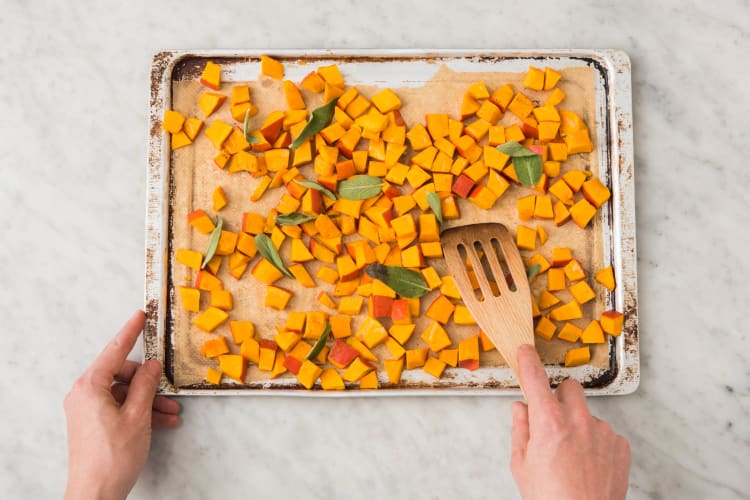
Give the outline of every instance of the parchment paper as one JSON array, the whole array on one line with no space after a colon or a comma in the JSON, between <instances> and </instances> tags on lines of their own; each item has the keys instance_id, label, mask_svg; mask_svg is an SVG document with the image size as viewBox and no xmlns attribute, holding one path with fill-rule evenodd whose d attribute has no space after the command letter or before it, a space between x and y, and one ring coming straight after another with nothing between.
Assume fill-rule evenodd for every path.
<instances>
[{"instance_id":1,"label":"parchment paper","mask_svg":"<svg viewBox=\"0 0 750 500\"><path fill-rule=\"evenodd\" d=\"M179 149L172 154L175 191L172 197L174 220L173 252L182 247L204 252L209 237L192 230L185 215L200 207L213 217L211 194L217 186L222 186L228 198L228 205L220 211L226 230L240 232L242 212L266 214L286 191L282 188L269 191L256 203L248 200L258 181L245 172L231 175L215 166L212 160L217 152L202 132L192 146ZM454 118L459 116L461 98L470 84L483 80L491 92L507 82L540 104L550 92L537 92L522 88L523 73L477 72L457 73L443 65L438 67L432 79L423 87L393 88L403 102L401 113L408 126L424 121L425 113L447 113ZM218 274L225 287L233 293L234 306L229 319L252 321L260 338L271 338L277 333L276 326L285 324L288 311L326 310L329 314L338 314L321 305L315 298L322 288L332 296L333 286L318 280L319 288L307 289L299 286L296 281L284 278L276 284L294 292L286 311L276 311L263 306L266 285L254 279L248 271L259 257L255 257L240 281L229 275L225 258ZM583 306L584 318L573 322L582 328L604 309L604 292L593 281L593 273L602 267L602 237L599 217L595 217L593 223L584 231L571 221L559 228L552 221L532 220L524 223L530 227L540 224L549 233L549 240L533 252L520 251L524 259L539 251L550 261L553 247L568 246L589 273L589 282L597 293L597 298ZM233 352L239 352L239 347L232 344L228 321L209 335L190 324L194 313L184 312L178 296L172 303L174 356L174 382L177 387L203 382L208 367L216 367L216 362L202 357L198 351L205 340L220 335L225 335ZM558 108L578 112L588 124L594 146L592 154L574 155L562 164L561 174L572 169L591 169L596 175L599 166L595 120L595 85L593 68L581 66L562 69L563 78L558 85L567 95ZM483 211L467 200L460 200L461 220L446 222L445 227L472 222L501 221L514 233L518 223L516 199L533 191L526 187L511 186L490 211ZM249 125L256 130L271 111L286 109L281 82L262 76L249 83L252 103L260 110ZM197 104L199 95L208 90L196 81L173 82L173 108L187 116L202 116ZM536 345L544 363L562 364L565 352L578 345L554 339L550 342L536 336ZM196 274L175 260L171 255L173 284L191 286ZM478 332L478 326L458 326L450 322L446 328L456 346L459 340ZM608 344L591 345L593 365L602 368L609 364ZM416 331L405 347L409 349L426 347L419 335L431 320L418 317ZM481 354L481 366L502 366L505 362L496 350ZM310 111L322 104L322 95L301 90ZM270 375L251 364L246 382L267 380ZM227 101L207 122L218 118L234 124ZM429 259L428 263L442 275L447 274L443 259ZM531 283L535 295L547 285L545 275ZM422 314L438 293L436 289L422 298ZM374 86L357 86L360 92L369 98L379 89ZM383 344L373 350L382 359L391 359L390 354ZM511 113L506 113L500 123L507 126L519 122ZM288 238L281 247L282 258L288 262L290 242ZM314 179L315 174L310 164L299 169L306 177ZM366 315L366 301L362 313L352 321L354 331ZM315 276L319 263L305 263L310 275ZM202 292L201 311L208 307L209 293ZM222 84L221 92L229 95L235 82ZM573 299L566 290L556 294L565 302ZM348 241L362 238L355 234L344 239ZM366 148L367 140L361 140L359 148ZM383 321L387 329L391 321ZM408 164L408 157L401 162Z\"/></svg>"}]
</instances>

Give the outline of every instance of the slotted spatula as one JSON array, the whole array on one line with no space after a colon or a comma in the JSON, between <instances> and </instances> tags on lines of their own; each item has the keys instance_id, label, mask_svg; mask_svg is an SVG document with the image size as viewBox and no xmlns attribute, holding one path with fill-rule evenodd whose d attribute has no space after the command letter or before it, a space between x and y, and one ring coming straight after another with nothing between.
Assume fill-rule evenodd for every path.
<instances>
[{"instance_id":1,"label":"slotted spatula","mask_svg":"<svg viewBox=\"0 0 750 500\"><path fill-rule=\"evenodd\" d=\"M531 300L526 270L512 236L504 225L497 223L484 223L460 226L446 230L440 235L445 258L465 304L480 327L493 343L518 378L517 350L521 344L534 344ZM479 285L479 290L475 291L468 276L467 257ZM505 272L498 257L498 252L503 259L511 277ZM486 259L484 264L477 250L481 250ZM492 281L496 282L496 287L491 286ZM493 247L493 240L498 243Z\"/></svg>"}]
</instances>

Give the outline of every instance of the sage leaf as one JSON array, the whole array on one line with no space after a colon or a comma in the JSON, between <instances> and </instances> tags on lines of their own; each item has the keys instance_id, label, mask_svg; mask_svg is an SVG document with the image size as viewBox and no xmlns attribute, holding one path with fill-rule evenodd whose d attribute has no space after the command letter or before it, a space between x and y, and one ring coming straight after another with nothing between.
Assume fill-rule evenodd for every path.
<instances>
[{"instance_id":1,"label":"sage leaf","mask_svg":"<svg viewBox=\"0 0 750 500\"><path fill-rule=\"evenodd\" d=\"M533 264L533 265L527 268L526 271L527 278L530 282L541 270L541 265L539 264Z\"/></svg>"},{"instance_id":2,"label":"sage leaf","mask_svg":"<svg viewBox=\"0 0 750 500\"><path fill-rule=\"evenodd\" d=\"M527 280L530 282L541 270L541 265L535 264L526 269ZM517 289L514 282L510 286L510 291L516 291Z\"/></svg>"},{"instance_id":3,"label":"sage leaf","mask_svg":"<svg viewBox=\"0 0 750 500\"><path fill-rule=\"evenodd\" d=\"M214 230L211 235L209 240L209 244L204 257L201 267L201 269L205 268L208 262L212 259L215 254L220 239L223 223L222 217L217 214L217 222Z\"/></svg>"},{"instance_id":4,"label":"sage leaf","mask_svg":"<svg viewBox=\"0 0 750 500\"><path fill-rule=\"evenodd\" d=\"M382 192L383 182L379 177L364 175L357 175L341 182L338 187L338 192L341 198L352 200L364 200L376 196Z\"/></svg>"},{"instance_id":5,"label":"sage leaf","mask_svg":"<svg viewBox=\"0 0 750 500\"><path fill-rule=\"evenodd\" d=\"M437 193L432 191L427 193L427 201L429 205L436 217L441 226L443 222L443 217L442 210L441 201Z\"/></svg>"},{"instance_id":6,"label":"sage leaf","mask_svg":"<svg viewBox=\"0 0 750 500\"><path fill-rule=\"evenodd\" d=\"M332 199L337 200L338 198L335 193L334 193L327 188L316 182L311 180L303 179L301 180L295 180L295 182L301 185L318 191Z\"/></svg>"},{"instance_id":7,"label":"sage leaf","mask_svg":"<svg viewBox=\"0 0 750 500\"><path fill-rule=\"evenodd\" d=\"M380 264L370 264L364 268L365 273L371 277L380 280L402 297L411 298L421 297L430 291L422 274L413 270L397 266L388 266Z\"/></svg>"},{"instance_id":8,"label":"sage leaf","mask_svg":"<svg viewBox=\"0 0 750 500\"><path fill-rule=\"evenodd\" d=\"M281 258L272 241L268 235L262 233L255 236L255 241L258 252L281 272L288 277L294 279L294 275L286 268Z\"/></svg>"},{"instance_id":9,"label":"sage leaf","mask_svg":"<svg viewBox=\"0 0 750 500\"><path fill-rule=\"evenodd\" d=\"M317 216L297 212L293 212L293 213L278 215L275 220L276 224L280 226L294 226L298 225L315 220Z\"/></svg>"},{"instance_id":10,"label":"sage leaf","mask_svg":"<svg viewBox=\"0 0 750 500\"><path fill-rule=\"evenodd\" d=\"M513 158L513 163L515 172L518 179L523 185L531 187L535 186L540 180L543 170L543 166L541 156L535 154L532 156L522 156Z\"/></svg>"},{"instance_id":11,"label":"sage leaf","mask_svg":"<svg viewBox=\"0 0 750 500\"><path fill-rule=\"evenodd\" d=\"M311 115L310 119L299 135L291 145L291 149L295 149L302 145L307 139L313 136L322 130L330 124L333 118L338 96L324 105L314 110Z\"/></svg>"},{"instance_id":12,"label":"sage leaf","mask_svg":"<svg viewBox=\"0 0 750 500\"><path fill-rule=\"evenodd\" d=\"M510 156L513 158L527 156L532 156L536 154L532 151L528 149L521 144L515 141L509 141L496 147L497 150Z\"/></svg>"},{"instance_id":13,"label":"sage leaf","mask_svg":"<svg viewBox=\"0 0 750 500\"><path fill-rule=\"evenodd\" d=\"M243 132L245 140L249 144L254 144L259 142L259 139L255 136L249 134L249 121L251 116L250 111L250 106L247 110L244 119Z\"/></svg>"},{"instance_id":14,"label":"sage leaf","mask_svg":"<svg viewBox=\"0 0 750 500\"><path fill-rule=\"evenodd\" d=\"M330 323L326 322L324 329L319 338L311 349L306 357L307 360L311 360L316 358L320 353L325 345L328 339L328 337L331 331Z\"/></svg>"},{"instance_id":15,"label":"sage leaf","mask_svg":"<svg viewBox=\"0 0 750 500\"><path fill-rule=\"evenodd\" d=\"M510 141L496 147L497 150L510 156L513 160L514 169L517 177L521 183L526 186L535 186L540 180L543 169L541 156L532 151L515 141Z\"/></svg>"}]
</instances>

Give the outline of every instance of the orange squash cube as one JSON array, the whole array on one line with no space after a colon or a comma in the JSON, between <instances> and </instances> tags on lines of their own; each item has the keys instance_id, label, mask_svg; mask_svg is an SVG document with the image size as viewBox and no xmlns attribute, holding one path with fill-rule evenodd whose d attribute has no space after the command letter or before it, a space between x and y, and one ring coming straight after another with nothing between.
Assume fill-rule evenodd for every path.
<instances>
[{"instance_id":1,"label":"orange squash cube","mask_svg":"<svg viewBox=\"0 0 750 500\"><path fill-rule=\"evenodd\" d=\"M582 186L584 196L594 207L599 208L610 199L611 195L610 189L603 185L598 178L592 178L592 179L585 181Z\"/></svg>"},{"instance_id":2,"label":"orange squash cube","mask_svg":"<svg viewBox=\"0 0 750 500\"><path fill-rule=\"evenodd\" d=\"M200 315L193 319L192 323L202 330L208 333L212 332L216 328L228 319L228 314L223 310L213 307L209 307Z\"/></svg>"},{"instance_id":3,"label":"orange squash cube","mask_svg":"<svg viewBox=\"0 0 750 500\"><path fill-rule=\"evenodd\" d=\"M594 319L586 326L581 334L580 341L586 344L597 343L604 343L605 341L604 333L599 322Z\"/></svg>"},{"instance_id":4,"label":"orange squash cube","mask_svg":"<svg viewBox=\"0 0 750 500\"><path fill-rule=\"evenodd\" d=\"M479 334L467 338L460 342L458 346L458 367L473 370L477 369L479 366Z\"/></svg>"},{"instance_id":5,"label":"orange squash cube","mask_svg":"<svg viewBox=\"0 0 750 500\"><path fill-rule=\"evenodd\" d=\"M437 379L441 378L442 374L446 367L446 363L434 357L429 357L424 365L423 370Z\"/></svg>"},{"instance_id":6,"label":"orange squash cube","mask_svg":"<svg viewBox=\"0 0 750 500\"><path fill-rule=\"evenodd\" d=\"M223 336L218 338L206 340L203 344L200 349L200 353L207 358L213 358L230 352L226 340Z\"/></svg>"},{"instance_id":7,"label":"orange squash cube","mask_svg":"<svg viewBox=\"0 0 750 500\"><path fill-rule=\"evenodd\" d=\"M251 271L251 273L255 278L264 283L270 285L283 277L283 273L276 268L276 267L264 258L261 258L254 266Z\"/></svg>"},{"instance_id":8,"label":"orange squash cube","mask_svg":"<svg viewBox=\"0 0 750 500\"><path fill-rule=\"evenodd\" d=\"M422 332L421 337L428 345L433 352L438 352L452 344L451 340L444 328L436 321L434 321Z\"/></svg>"},{"instance_id":9,"label":"orange squash cube","mask_svg":"<svg viewBox=\"0 0 750 500\"><path fill-rule=\"evenodd\" d=\"M615 280L612 265L602 269L595 274L595 280L601 284L606 288L612 292L615 288Z\"/></svg>"},{"instance_id":10,"label":"orange squash cube","mask_svg":"<svg viewBox=\"0 0 750 500\"><path fill-rule=\"evenodd\" d=\"M404 358L392 360L384 360L383 362L384 366L388 379L391 384L398 384L400 380L404 366Z\"/></svg>"},{"instance_id":11,"label":"orange squash cube","mask_svg":"<svg viewBox=\"0 0 750 500\"><path fill-rule=\"evenodd\" d=\"M304 360L297 375L298 380L306 389L310 390L323 372L322 368L321 368L309 360Z\"/></svg>"},{"instance_id":12,"label":"orange squash cube","mask_svg":"<svg viewBox=\"0 0 750 500\"><path fill-rule=\"evenodd\" d=\"M521 225L517 227L516 239L516 243L518 247L522 249L533 250L536 248L536 244L537 230Z\"/></svg>"},{"instance_id":13,"label":"orange squash cube","mask_svg":"<svg viewBox=\"0 0 750 500\"><path fill-rule=\"evenodd\" d=\"M584 347L572 349L566 352L564 365L567 367L572 367L582 365L588 363L590 360L590 351L588 346Z\"/></svg>"},{"instance_id":14,"label":"orange squash cube","mask_svg":"<svg viewBox=\"0 0 750 500\"><path fill-rule=\"evenodd\" d=\"M573 205L569 210L570 216L577 225L582 228L586 227L596 213L596 208L583 198Z\"/></svg>"},{"instance_id":15,"label":"orange squash cube","mask_svg":"<svg viewBox=\"0 0 750 500\"><path fill-rule=\"evenodd\" d=\"M292 292L280 287L269 285L266 290L266 293L264 305L279 310L284 310L292 296Z\"/></svg>"},{"instance_id":16,"label":"orange squash cube","mask_svg":"<svg viewBox=\"0 0 750 500\"><path fill-rule=\"evenodd\" d=\"M284 74L284 70L283 66L281 62L275 59L265 55L261 55L261 71L262 75L268 76L275 79L279 80L283 78Z\"/></svg>"},{"instance_id":17,"label":"orange squash cube","mask_svg":"<svg viewBox=\"0 0 750 500\"><path fill-rule=\"evenodd\" d=\"M205 66L200 78L200 83L214 90L219 90L220 86L221 74L221 70L220 66L210 61L208 61Z\"/></svg>"},{"instance_id":18,"label":"orange squash cube","mask_svg":"<svg viewBox=\"0 0 750 500\"><path fill-rule=\"evenodd\" d=\"M247 363L245 359L240 355L226 354L219 356L219 363L220 369L224 374L240 383L244 382L244 378L246 373Z\"/></svg>"},{"instance_id":19,"label":"orange squash cube","mask_svg":"<svg viewBox=\"0 0 750 500\"><path fill-rule=\"evenodd\" d=\"M406 350L405 359L406 369L413 369L423 367L426 361L428 353L428 348L422 348L416 349Z\"/></svg>"},{"instance_id":20,"label":"orange squash cube","mask_svg":"<svg viewBox=\"0 0 750 500\"><path fill-rule=\"evenodd\" d=\"M212 290L210 293L210 306L227 311L233 309L233 298L231 292L222 289L220 290Z\"/></svg>"},{"instance_id":21,"label":"orange squash cube","mask_svg":"<svg viewBox=\"0 0 750 500\"><path fill-rule=\"evenodd\" d=\"M544 71L536 67L530 66L528 71L523 81L523 86L527 88L539 91L544 90L545 75Z\"/></svg>"},{"instance_id":22,"label":"orange squash cube","mask_svg":"<svg viewBox=\"0 0 750 500\"><path fill-rule=\"evenodd\" d=\"M621 334L623 325L624 317L622 313L613 310L602 312L599 322L604 332L614 336L618 336Z\"/></svg>"},{"instance_id":23,"label":"orange squash cube","mask_svg":"<svg viewBox=\"0 0 750 500\"><path fill-rule=\"evenodd\" d=\"M184 310L192 312L200 312L200 292L198 289L190 287L180 286L178 288Z\"/></svg>"},{"instance_id":24,"label":"orange squash cube","mask_svg":"<svg viewBox=\"0 0 750 500\"><path fill-rule=\"evenodd\" d=\"M568 320L579 319L583 317L583 314L578 303L576 301L572 301L568 303L558 307L552 310L550 314L550 318L557 321L564 321Z\"/></svg>"},{"instance_id":25,"label":"orange squash cube","mask_svg":"<svg viewBox=\"0 0 750 500\"><path fill-rule=\"evenodd\" d=\"M455 309L454 305L448 298L441 294L432 302L425 312L425 316L442 324L447 324Z\"/></svg>"},{"instance_id":26,"label":"orange squash cube","mask_svg":"<svg viewBox=\"0 0 750 500\"><path fill-rule=\"evenodd\" d=\"M546 340L551 340L557 328L557 326L545 316L541 316L539 319L535 328L535 333Z\"/></svg>"},{"instance_id":27,"label":"orange squash cube","mask_svg":"<svg viewBox=\"0 0 750 500\"><path fill-rule=\"evenodd\" d=\"M438 358L449 366L454 367L458 366L458 348L454 349L442 349L438 355Z\"/></svg>"}]
</instances>

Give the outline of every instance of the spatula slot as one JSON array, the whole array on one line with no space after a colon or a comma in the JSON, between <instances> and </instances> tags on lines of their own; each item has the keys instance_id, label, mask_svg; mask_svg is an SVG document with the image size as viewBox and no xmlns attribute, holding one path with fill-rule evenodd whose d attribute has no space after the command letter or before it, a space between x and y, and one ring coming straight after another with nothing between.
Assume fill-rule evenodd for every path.
<instances>
[{"instance_id":1,"label":"spatula slot","mask_svg":"<svg viewBox=\"0 0 750 500\"><path fill-rule=\"evenodd\" d=\"M486 242L476 241L474 243L474 248L480 261L481 266L480 269L486 277L492 294L495 297L500 296L500 288L497 283L499 271L498 264L492 255L493 250L492 247L487 247Z\"/></svg>"},{"instance_id":2,"label":"spatula slot","mask_svg":"<svg viewBox=\"0 0 750 500\"><path fill-rule=\"evenodd\" d=\"M492 247L494 255L497 257L502 273L503 278L502 279L506 284L508 291L516 291L516 285L500 243L496 238L491 238L490 243ZM495 278L499 280L501 278L497 277Z\"/></svg>"},{"instance_id":3,"label":"spatula slot","mask_svg":"<svg viewBox=\"0 0 750 500\"><path fill-rule=\"evenodd\" d=\"M484 301L484 297L478 283L476 276L476 267L472 262L463 243L459 243L456 248L460 257L460 262L464 263L464 271L466 274L466 278L471 285L475 297L477 301L482 302Z\"/></svg>"}]
</instances>

